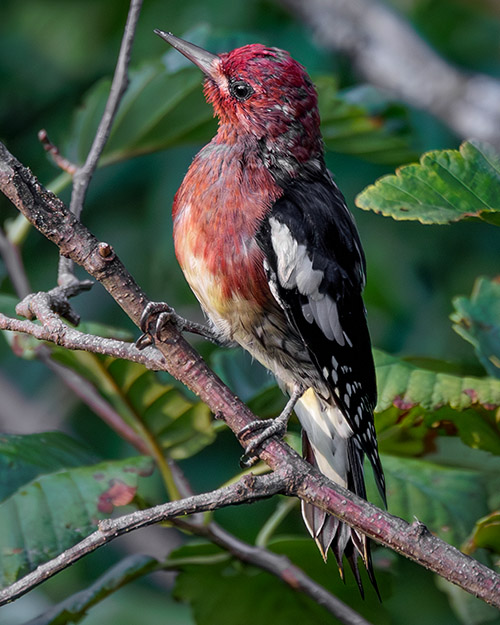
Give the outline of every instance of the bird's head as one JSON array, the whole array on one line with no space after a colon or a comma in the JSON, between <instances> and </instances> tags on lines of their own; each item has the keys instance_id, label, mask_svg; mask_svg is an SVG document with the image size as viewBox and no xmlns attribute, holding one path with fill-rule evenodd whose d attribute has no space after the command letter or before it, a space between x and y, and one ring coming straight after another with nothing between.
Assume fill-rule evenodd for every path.
<instances>
[{"instance_id":1,"label":"bird's head","mask_svg":"<svg viewBox=\"0 0 500 625\"><path fill-rule=\"evenodd\" d=\"M316 91L305 69L285 51L258 44L247 45L227 53L216 55L163 31L154 31L200 68L205 75L205 96L213 106L220 123L219 133L234 134L238 136L247 135L257 140L267 142L269 150L291 153L299 162L305 162L316 156L320 157L323 151L320 133Z\"/></svg>"}]
</instances>

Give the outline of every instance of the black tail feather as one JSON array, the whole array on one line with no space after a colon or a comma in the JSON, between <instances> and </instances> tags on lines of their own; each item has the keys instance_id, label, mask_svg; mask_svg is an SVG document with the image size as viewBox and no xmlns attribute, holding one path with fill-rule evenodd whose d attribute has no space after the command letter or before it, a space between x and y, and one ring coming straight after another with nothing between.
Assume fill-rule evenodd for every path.
<instances>
[{"instance_id":1,"label":"black tail feather","mask_svg":"<svg viewBox=\"0 0 500 625\"><path fill-rule=\"evenodd\" d=\"M361 558L368 574L369 579L380 600L380 595L373 568L370 550L370 542L366 536L318 508L302 501L302 514L308 530L316 542L325 562L327 558L328 549L331 548L337 563L341 578L345 581L343 562L345 557L350 566L362 597L364 598L364 590L358 566L358 558ZM347 481L348 488L359 496L366 499L366 494L363 471L363 453L350 438L347 443L349 466ZM302 436L304 457L309 463L318 468L313 449L304 430Z\"/></svg>"}]
</instances>

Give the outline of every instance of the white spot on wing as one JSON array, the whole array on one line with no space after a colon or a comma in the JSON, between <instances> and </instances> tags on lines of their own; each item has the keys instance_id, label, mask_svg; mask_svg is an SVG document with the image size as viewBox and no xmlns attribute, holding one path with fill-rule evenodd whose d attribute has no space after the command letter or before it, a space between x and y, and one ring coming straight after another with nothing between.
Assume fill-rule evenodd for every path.
<instances>
[{"instance_id":1,"label":"white spot on wing","mask_svg":"<svg viewBox=\"0 0 500 625\"><path fill-rule=\"evenodd\" d=\"M271 241L277 258L278 270L278 278L283 287L292 289L295 285L295 274L297 259L298 242L292 236L288 227L271 217L269 221L271 228Z\"/></svg>"},{"instance_id":2,"label":"white spot on wing","mask_svg":"<svg viewBox=\"0 0 500 625\"><path fill-rule=\"evenodd\" d=\"M309 305L314 319L328 340L336 340L342 347L345 343L344 335L339 320L337 305L329 295L324 294L320 300L309 299Z\"/></svg>"},{"instance_id":3,"label":"white spot on wing","mask_svg":"<svg viewBox=\"0 0 500 625\"><path fill-rule=\"evenodd\" d=\"M313 264L307 253L306 247L302 245L298 245L298 251L296 277L297 287L300 293L308 296L316 294L323 279L324 275L322 271L313 269Z\"/></svg>"},{"instance_id":4,"label":"white spot on wing","mask_svg":"<svg viewBox=\"0 0 500 625\"><path fill-rule=\"evenodd\" d=\"M342 347L346 342L351 343L342 328L339 317L337 304L334 299L327 294L319 292L319 288L324 277L323 271L314 268L306 246L298 243L287 226L271 216L269 220L271 231L271 241L277 260L277 279L282 287L289 289L297 288L300 293L308 298L308 303L302 305L302 312L307 322L312 324L314 320L328 340L334 340ZM280 301L276 293L276 289L271 283L271 289L276 299Z\"/></svg>"},{"instance_id":5,"label":"white spot on wing","mask_svg":"<svg viewBox=\"0 0 500 625\"><path fill-rule=\"evenodd\" d=\"M323 271L313 269L312 261L308 255L306 246L299 244L286 225L281 223L276 218L270 218L271 234L271 241L277 258L278 278L282 286L290 289L296 287L301 294L308 296L316 293L323 278Z\"/></svg>"}]
</instances>

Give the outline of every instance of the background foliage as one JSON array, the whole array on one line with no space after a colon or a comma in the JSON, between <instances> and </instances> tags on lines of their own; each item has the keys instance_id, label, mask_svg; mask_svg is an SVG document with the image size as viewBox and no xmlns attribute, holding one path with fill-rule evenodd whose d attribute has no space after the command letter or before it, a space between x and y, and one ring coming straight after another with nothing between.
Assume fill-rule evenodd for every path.
<instances>
[{"instance_id":1,"label":"background foliage","mask_svg":"<svg viewBox=\"0 0 500 625\"><path fill-rule=\"evenodd\" d=\"M461 142L437 121L360 83L343 59L321 49L299 23L272 1L188 0L182 3L149 0L144 6L133 54L133 78L90 191L83 220L98 237L110 242L152 299L165 299L189 319L200 319L200 312L176 265L171 238L170 204L194 153L214 132L215 124L201 94L200 75L151 33L156 26L172 31L217 52L257 40L287 49L311 72L318 86L328 163L355 213L367 256L369 276L365 299L376 353L380 391L377 424L388 479L390 512L411 520L415 515L440 536L493 566L500 553L500 427L495 409L500 403L500 290L497 276L500 247L497 228L500 167L485 147L468 144L460 152L435 153L458 176L425 198L426 213L414 212L415 222L378 216L387 177L358 197L361 212L353 202L362 189L428 150L457 149ZM111 431L33 356L33 342L14 343L8 335L0 344L0 432L0 545L15 532L32 561L0 559L0 576L4 584L71 543L69 529L85 532L90 519L110 513L115 505L143 505L165 500L165 468L159 461L164 451L179 461L196 491L213 488L233 477L241 450L230 433L212 423L208 410L166 376L159 378L135 365L54 349L54 357L89 380L116 411L148 444L160 468L151 476L150 462ZM243 623L290 622L331 622L320 608L286 590L268 575L234 562L210 545L190 542L174 530L156 529L123 539L86 559L11 606L0 609L6 625L22 624L65 599L39 622L67 622L68 614L80 616L95 603L83 621L88 625L104 622L137 623L157 623ZM47 185L68 200L68 180L48 161L35 136L42 126L67 157L79 162L86 153L106 97L125 18L124 2L91 0L4 0L0 13L0 139ZM289 555L310 574L376 623L500 623L497 613L393 554L379 548L374 555L384 601L381 606L372 593L361 606L351 577L343 587L332 562L324 567L295 510L278 526L267 546ZM395 5L443 56L465 68L500 76L500 16L494 4L469 0L393 0ZM218 351L203 343L199 346L216 370L259 416L275 415L284 402L269 376L238 352ZM23 260L34 290L51 289L56 278L57 249L33 231L23 231L14 209L0 197L1 221L22 247ZM279 502L275 500L217 513L217 519L238 536L253 542ZM98 284L75 303L83 319L117 327L132 337L137 333ZM122 559L128 552L165 556L175 546L168 568L182 571L174 585L170 572L142 575L156 566L146 555ZM398 173L398 177L432 179L432 155ZM4 265L0 264L1 310L11 312L15 297ZM485 152L493 166L480 180L468 177ZM483 192L476 219L462 219L479 187ZM454 198L453 207L438 205L436 194ZM67 510L69 518L41 514L40 510ZM137 580L104 601L99 600L136 576ZM96 503L97 511L78 505L79 497ZM427 223L457 222L450 225L421 225ZM189 558L205 564L182 564Z\"/></svg>"}]
</instances>

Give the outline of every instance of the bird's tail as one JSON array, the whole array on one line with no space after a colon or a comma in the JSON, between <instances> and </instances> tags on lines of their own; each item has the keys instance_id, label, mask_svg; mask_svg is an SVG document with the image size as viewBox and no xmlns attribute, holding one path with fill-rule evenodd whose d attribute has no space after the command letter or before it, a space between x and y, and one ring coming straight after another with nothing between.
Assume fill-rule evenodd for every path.
<instances>
[{"instance_id":1,"label":"bird's tail","mask_svg":"<svg viewBox=\"0 0 500 625\"><path fill-rule=\"evenodd\" d=\"M366 499L363 465L363 452L355 443L340 411L335 407L319 399L312 389L308 389L297 404L295 410L303 428L303 454L305 459L330 479ZM379 592L374 574L370 551L370 543L366 536L313 505L302 501L302 515L307 528L317 545L325 561L330 547L337 562L341 578L344 579L343 557L345 556L353 572L362 596L364 592L358 566L358 556L361 558L367 570L369 578L379 596Z\"/></svg>"}]
</instances>

